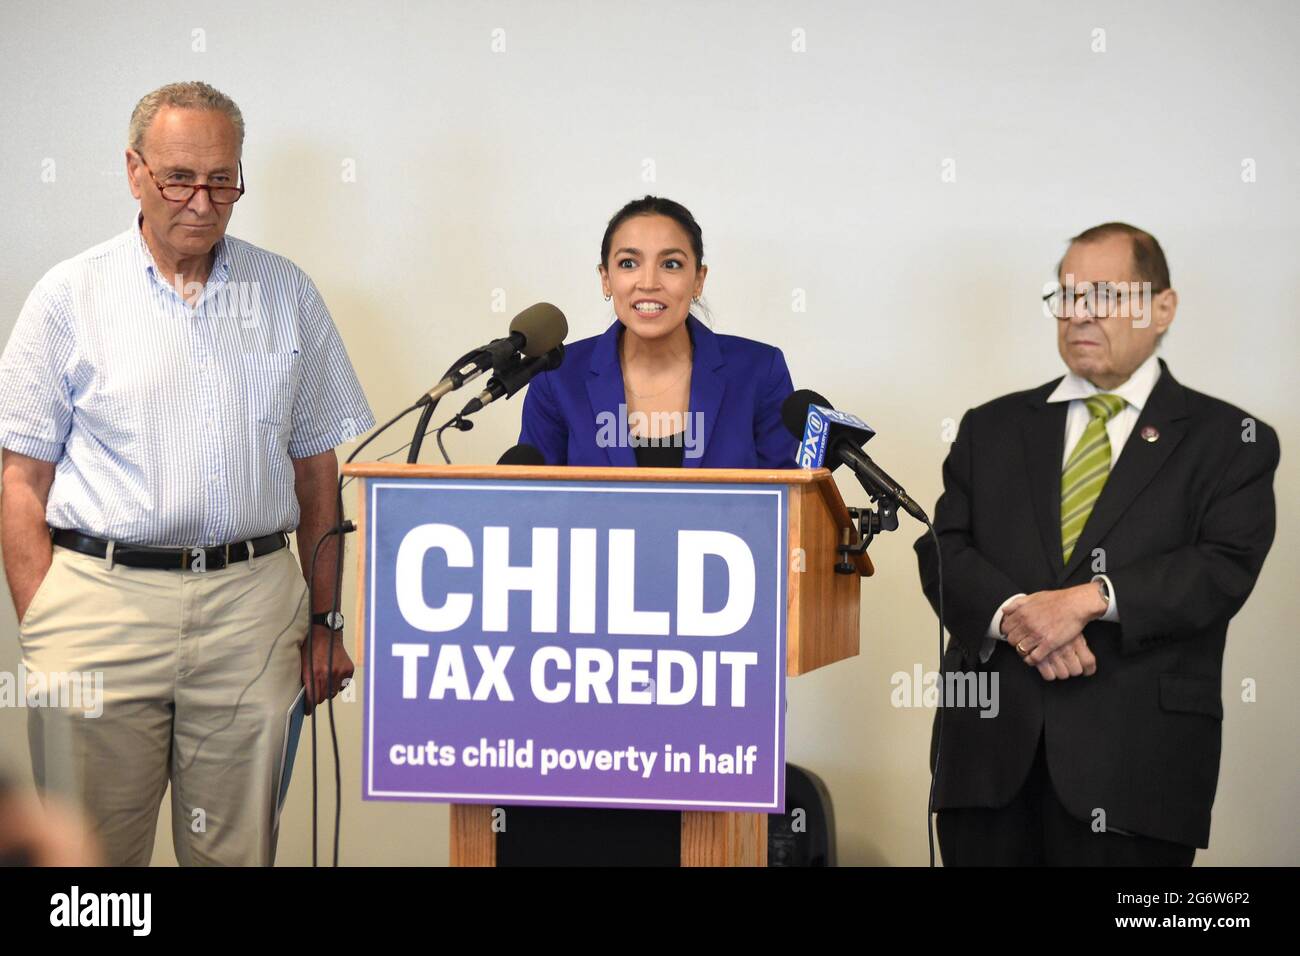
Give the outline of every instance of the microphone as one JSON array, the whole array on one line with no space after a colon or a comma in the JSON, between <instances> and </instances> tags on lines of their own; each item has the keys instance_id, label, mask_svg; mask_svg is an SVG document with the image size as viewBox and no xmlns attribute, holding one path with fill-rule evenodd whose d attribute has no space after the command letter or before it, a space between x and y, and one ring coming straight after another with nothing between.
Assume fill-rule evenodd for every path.
<instances>
[{"instance_id":1,"label":"microphone","mask_svg":"<svg viewBox=\"0 0 1300 956\"><path fill-rule=\"evenodd\" d=\"M542 356L561 344L568 333L567 321L560 309L548 303L537 303L519 313L511 322L509 335L492 341L466 354L440 382L419 399L418 405L429 405L491 368L496 373L510 365L521 351L528 358Z\"/></svg>"},{"instance_id":2,"label":"microphone","mask_svg":"<svg viewBox=\"0 0 1300 956\"><path fill-rule=\"evenodd\" d=\"M539 374L559 367L563 362L564 349L561 343L539 357L529 359L525 361L517 359L514 363L499 371L489 380L485 389L461 410L460 416L467 416L473 414L499 398L510 398Z\"/></svg>"},{"instance_id":3,"label":"microphone","mask_svg":"<svg viewBox=\"0 0 1300 956\"><path fill-rule=\"evenodd\" d=\"M838 411L821 395L811 390L797 390L788 397L782 407L782 421L791 433L801 441L795 458L802 468L829 467L832 471L842 463L847 463L872 498L884 496L896 500L901 507L919 521L928 524L928 518L923 510L888 473L879 466L859 447L876 434L873 429L854 415Z\"/></svg>"},{"instance_id":4,"label":"microphone","mask_svg":"<svg viewBox=\"0 0 1300 956\"><path fill-rule=\"evenodd\" d=\"M782 419L788 431L801 440L795 458L801 468L827 467L833 471L845 462L845 457L835 453L832 437L836 440L843 438L851 445L859 447L875 436L874 429L855 416L837 410L820 394L810 390L798 390L791 394L782 405Z\"/></svg>"},{"instance_id":5,"label":"microphone","mask_svg":"<svg viewBox=\"0 0 1300 956\"><path fill-rule=\"evenodd\" d=\"M497 463L499 465L518 465L527 466L544 465L545 461L543 455L536 447L529 444L517 444L502 454Z\"/></svg>"}]
</instances>

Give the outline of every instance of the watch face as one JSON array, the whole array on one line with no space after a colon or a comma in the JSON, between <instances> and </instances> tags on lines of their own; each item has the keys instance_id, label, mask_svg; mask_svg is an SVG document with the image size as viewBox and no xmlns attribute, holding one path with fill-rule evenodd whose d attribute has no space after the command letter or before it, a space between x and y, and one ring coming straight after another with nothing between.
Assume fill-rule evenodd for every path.
<instances>
[{"instance_id":1,"label":"watch face","mask_svg":"<svg viewBox=\"0 0 1300 956\"><path fill-rule=\"evenodd\" d=\"M342 630L344 625L344 620L341 612L329 612L326 617L327 625L332 630Z\"/></svg>"}]
</instances>

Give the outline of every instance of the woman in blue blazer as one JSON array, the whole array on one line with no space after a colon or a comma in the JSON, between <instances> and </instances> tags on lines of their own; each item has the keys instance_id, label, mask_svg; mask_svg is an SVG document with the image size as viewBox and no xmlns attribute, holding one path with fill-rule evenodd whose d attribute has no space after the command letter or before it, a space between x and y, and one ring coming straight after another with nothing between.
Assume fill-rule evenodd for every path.
<instances>
[{"instance_id":1,"label":"woman in blue blazer","mask_svg":"<svg viewBox=\"0 0 1300 956\"><path fill-rule=\"evenodd\" d=\"M783 426L780 408L794 389L780 349L741 337L715 334L690 313L692 302L698 302L706 275L701 230L689 210L670 200L648 196L624 206L610 221L602 241L600 275L606 300L612 301L617 319L603 334L568 345L562 367L535 377L526 393L520 442L538 448L547 464L581 466L669 466L741 468L793 468L796 441ZM680 814L672 811L510 807L505 851L498 847L500 863L677 865L680 853Z\"/></svg>"},{"instance_id":2,"label":"woman in blue blazer","mask_svg":"<svg viewBox=\"0 0 1300 956\"><path fill-rule=\"evenodd\" d=\"M612 301L617 320L602 334L568 345L562 367L534 378L525 396L520 443L534 445L548 464L586 466L678 465L688 467L753 468L793 468L795 441L781 423L781 405L794 389L780 349L738 336L715 334L691 313L692 302L698 303L706 275L701 229L689 211L672 200L648 196L625 205L609 222L602 242L599 272L606 301Z\"/></svg>"}]
</instances>

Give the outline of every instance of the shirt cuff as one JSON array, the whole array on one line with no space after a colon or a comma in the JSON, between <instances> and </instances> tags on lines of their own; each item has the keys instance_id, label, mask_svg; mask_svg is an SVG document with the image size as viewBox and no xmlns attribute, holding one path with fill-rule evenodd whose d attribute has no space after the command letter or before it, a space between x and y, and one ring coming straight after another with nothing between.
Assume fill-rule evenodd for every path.
<instances>
[{"instance_id":1,"label":"shirt cuff","mask_svg":"<svg viewBox=\"0 0 1300 956\"><path fill-rule=\"evenodd\" d=\"M979 656L981 663L986 663L991 657L998 641L1005 641L1005 635L1001 634L1000 626L1004 611L1008 603L1017 598L1027 596L1022 591L1007 598L998 608L991 619L990 626L982 642Z\"/></svg>"},{"instance_id":2,"label":"shirt cuff","mask_svg":"<svg viewBox=\"0 0 1300 956\"><path fill-rule=\"evenodd\" d=\"M1092 581L1096 581L1101 580L1105 582L1108 596L1108 606L1106 611L1099 620L1112 623L1118 623L1119 619L1115 589L1111 580L1106 574L1099 574L1093 576Z\"/></svg>"},{"instance_id":3,"label":"shirt cuff","mask_svg":"<svg viewBox=\"0 0 1300 956\"><path fill-rule=\"evenodd\" d=\"M0 435L0 446L24 456L44 461L50 463L56 463L63 457L64 443L60 442L52 442L10 432Z\"/></svg>"},{"instance_id":4,"label":"shirt cuff","mask_svg":"<svg viewBox=\"0 0 1300 956\"><path fill-rule=\"evenodd\" d=\"M1022 592L1008 597L998 608L995 612L991 620L989 628L986 634L986 639L999 640L1005 641L1005 636L1001 632L1000 627L1005 607L1014 599L1028 596Z\"/></svg>"},{"instance_id":5,"label":"shirt cuff","mask_svg":"<svg viewBox=\"0 0 1300 956\"><path fill-rule=\"evenodd\" d=\"M368 411L364 416L343 418L339 427L331 432L305 439L290 439L287 450L290 457L296 459L310 457L333 449L363 434L375 426L375 420Z\"/></svg>"}]
</instances>

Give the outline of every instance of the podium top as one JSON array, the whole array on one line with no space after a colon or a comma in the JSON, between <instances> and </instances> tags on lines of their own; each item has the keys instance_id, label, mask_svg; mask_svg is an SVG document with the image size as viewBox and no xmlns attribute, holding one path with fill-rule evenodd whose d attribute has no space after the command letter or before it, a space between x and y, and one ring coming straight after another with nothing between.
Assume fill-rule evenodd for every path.
<instances>
[{"instance_id":1,"label":"podium top","mask_svg":"<svg viewBox=\"0 0 1300 956\"><path fill-rule=\"evenodd\" d=\"M519 465L440 465L387 462L356 462L342 466L344 476L395 478L437 478L521 480L610 481L655 481L664 482L809 484L832 479L828 469L768 469L641 467Z\"/></svg>"}]
</instances>

